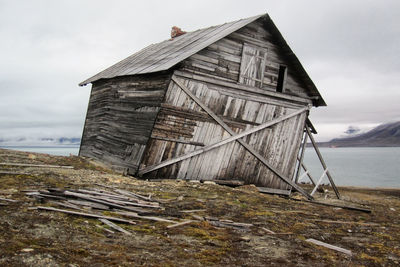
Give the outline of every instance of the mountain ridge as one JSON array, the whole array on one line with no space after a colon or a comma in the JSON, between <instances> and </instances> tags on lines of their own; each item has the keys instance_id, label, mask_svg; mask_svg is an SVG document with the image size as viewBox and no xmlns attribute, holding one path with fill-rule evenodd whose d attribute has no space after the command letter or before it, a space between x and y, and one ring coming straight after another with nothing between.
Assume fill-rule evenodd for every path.
<instances>
[{"instance_id":1,"label":"mountain ridge","mask_svg":"<svg viewBox=\"0 0 400 267\"><path fill-rule=\"evenodd\" d=\"M357 134L353 136L341 138L335 138L327 142L322 142L318 143L319 146L326 147L400 147L400 121L395 122L382 124L365 133Z\"/></svg>"}]
</instances>

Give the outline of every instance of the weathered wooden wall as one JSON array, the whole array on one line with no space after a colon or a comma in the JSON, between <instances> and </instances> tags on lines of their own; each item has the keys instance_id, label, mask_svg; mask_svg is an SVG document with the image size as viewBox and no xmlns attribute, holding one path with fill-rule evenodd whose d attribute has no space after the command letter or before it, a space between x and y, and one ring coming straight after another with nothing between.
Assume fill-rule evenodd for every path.
<instances>
[{"instance_id":1,"label":"weathered wooden wall","mask_svg":"<svg viewBox=\"0 0 400 267\"><path fill-rule=\"evenodd\" d=\"M288 71L286 81L285 94L303 97L309 97L305 86L301 80L299 75L294 71L297 68L291 68L291 62L287 60L283 52L275 42L276 38L264 27L262 20L258 20L220 40L187 59L183 63L185 70L212 77L218 79L236 83L239 81L239 77L243 48L243 44L248 44L261 49L266 50L267 54L266 59L266 65L263 84L263 89L268 90L275 91L277 85L279 66L284 65L288 67Z\"/></svg>"},{"instance_id":2,"label":"weathered wooden wall","mask_svg":"<svg viewBox=\"0 0 400 267\"><path fill-rule=\"evenodd\" d=\"M80 155L93 157L123 169L128 167L130 173L136 174L139 166L143 168L174 158L231 136L217 123L177 85L166 74L147 75L120 77L94 82L80 151ZM234 132L239 133L275 118L291 113L312 103L311 95L301 77L296 72L268 29L260 19L218 41L186 59L174 68L174 73L188 88L194 94L226 123ZM232 142L213 150L145 174L144 178L215 179L239 179L262 186L285 189L289 187L237 142ZM303 113L273 126L243 138L248 143L286 177L292 178L307 114ZM276 92L280 65L287 67L284 93ZM243 65L243 50L250 55L256 55L257 64L247 68ZM256 73L257 81L244 77L243 73L250 76ZM265 64L265 68L259 68L260 63Z\"/></svg>"},{"instance_id":3,"label":"weathered wooden wall","mask_svg":"<svg viewBox=\"0 0 400 267\"><path fill-rule=\"evenodd\" d=\"M151 134L155 119L170 80L170 75L162 74L151 75L129 76L97 81L93 84L81 144L80 155L94 158L111 165L115 168L123 171L128 168L131 173L136 172L146 145Z\"/></svg>"},{"instance_id":4,"label":"weathered wooden wall","mask_svg":"<svg viewBox=\"0 0 400 267\"><path fill-rule=\"evenodd\" d=\"M142 167L153 165L167 159L174 158L192 151L200 146L214 143L230 136L227 132L210 117L175 84L171 83L158 117L148 146L142 162ZM165 178L194 179L240 179L250 183L276 188L287 188L286 184L276 177L263 165L237 142L233 142L216 149L150 173L144 176L150 178L160 177ZM240 92L240 90L185 78L180 78L189 89L220 117L237 133L250 128L277 117L290 113L305 105L269 98L256 93ZM304 113L277 125L248 136L244 140L251 145L266 158L286 176L292 177L303 130L306 114Z\"/></svg>"},{"instance_id":5,"label":"weathered wooden wall","mask_svg":"<svg viewBox=\"0 0 400 267\"><path fill-rule=\"evenodd\" d=\"M266 30L261 21L256 21L218 41L185 60L176 73L188 88L214 112L218 115L237 133L245 130L277 117L288 114L311 103L306 87L290 68L290 64L273 40L273 36ZM171 82L144 155L141 167L151 166L167 159L178 157L206 145L222 140L230 135L207 114L175 84ZM146 174L147 179L157 177L187 179L239 179L262 186L284 189L288 186L277 177L236 141L216 149ZM284 175L291 178L293 174L306 118L305 113L249 136L243 139L251 145ZM260 59L266 55L262 86L239 78L244 44L260 49ZM276 93L279 65L288 66L288 71L284 93Z\"/></svg>"}]
</instances>

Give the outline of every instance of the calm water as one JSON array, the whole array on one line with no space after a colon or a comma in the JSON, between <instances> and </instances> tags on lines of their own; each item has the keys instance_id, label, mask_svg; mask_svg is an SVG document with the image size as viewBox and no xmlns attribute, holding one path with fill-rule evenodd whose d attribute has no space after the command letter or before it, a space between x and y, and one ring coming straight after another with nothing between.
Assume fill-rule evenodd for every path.
<instances>
[{"instance_id":1,"label":"calm water","mask_svg":"<svg viewBox=\"0 0 400 267\"><path fill-rule=\"evenodd\" d=\"M322 154L334 180L337 185L376 187L395 187L400 188L400 147L391 147L389 148L319 148ZM79 147L6 147L10 149L42 153L46 153L54 155L77 155L79 151ZM315 180L319 179L323 171L315 152L312 148L307 148L305 154L304 163L310 171ZM328 179L324 176L323 183L328 183ZM304 181L309 182L308 178L303 178Z\"/></svg>"},{"instance_id":2,"label":"calm water","mask_svg":"<svg viewBox=\"0 0 400 267\"><path fill-rule=\"evenodd\" d=\"M395 187L400 188L400 147L390 147L386 148L320 148L321 153L334 180L337 185L361 186L370 187ZM304 162L310 171L313 177L318 181L323 171L323 169L313 148L307 148L305 155ZM328 180L325 176L323 182L327 183ZM307 181L308 177L303 179Z\"/></svg>"},{"instance_id":3,"label":"calm water","mask_svg":"<svg viewBox=\"0 0 400 267\"><path fill-rule=\"evenodd\" d=\"M6 147L2 147L2 148L15 150L33 152L40 153L44 153L54 155L69 156L70 154L74 155L78 155L79 151L79 147L78 146L74 146L52 147L44 147L34 146L30 147L16 146L8 146Z\"/></svg>"}]
</instances>

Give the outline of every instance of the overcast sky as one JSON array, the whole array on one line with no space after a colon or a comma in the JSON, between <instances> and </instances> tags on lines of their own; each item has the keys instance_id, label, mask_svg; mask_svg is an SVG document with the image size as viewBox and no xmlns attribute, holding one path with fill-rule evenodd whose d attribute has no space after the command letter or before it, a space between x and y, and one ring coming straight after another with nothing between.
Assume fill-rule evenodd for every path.
<instances>
[{"instance_id":1,"label":"overcast sky","mask_svg":"<svg viewBox=\"0 0 400 267\"><path fill-rule=\"evenodd\" d=\"M146 46L169 38L171 26L176 25L187 31L193 30L265 13L270 15L320 91L329 106L313 109L311 118L319 132L317 140L324 141L340 135L351 125L366 129L381 123L400 120L400 1L349 1L269 1L265 0L219 1L214 0L186 1L83 1L44 1L0 0L0 138L19 137L50 137L55 136L80 137L82 130L91 86L79 87L78 83Z\"/></svg>"}]
</instances>

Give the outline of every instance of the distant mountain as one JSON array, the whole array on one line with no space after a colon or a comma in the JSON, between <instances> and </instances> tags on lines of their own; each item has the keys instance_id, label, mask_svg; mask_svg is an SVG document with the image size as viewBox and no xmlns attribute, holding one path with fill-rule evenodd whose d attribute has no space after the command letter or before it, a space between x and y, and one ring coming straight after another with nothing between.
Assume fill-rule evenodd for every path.
<instances>
[{"instance_id":1,"label":"distant mountain","mask_svg":"<svg viewBox=\"0 0 400 267\"><path fill-rule=\"evenodd\" d=\"M365 133L355 135L350 137L342 138L337 138L333 139L329 142L319 143L319 147L320 146L342 147L400 147L400 120L399 122L389 123L380 125L373 129Z\"/></svg>"},{"instance_id":2,"label":"distant mountain","mask_svg":"<svg viewBox=\"0 0 400 267\"><path fill-rule=\"evenodd\" d=\"M82 138L76 137L57 137L53 138L53 137L31 138L21 137L18 137L14 138L0 138L0 146L4 147L11 146L79 146L81 139Z\"/></svg>"}]
</instances>

